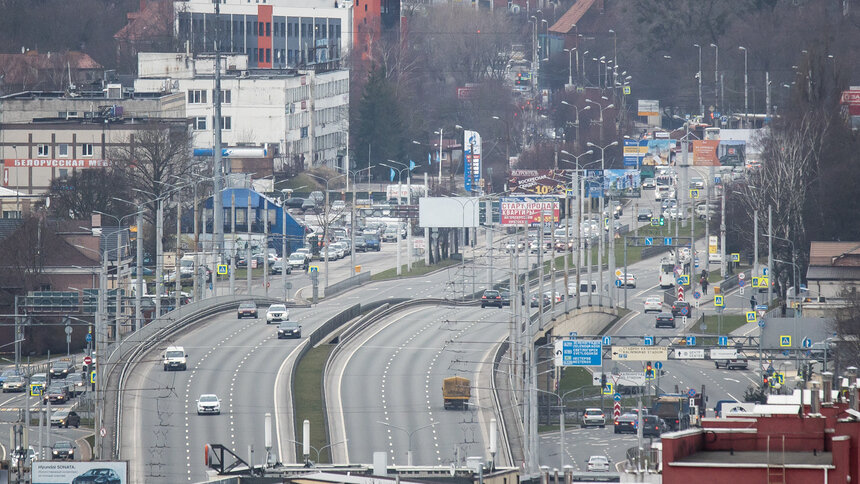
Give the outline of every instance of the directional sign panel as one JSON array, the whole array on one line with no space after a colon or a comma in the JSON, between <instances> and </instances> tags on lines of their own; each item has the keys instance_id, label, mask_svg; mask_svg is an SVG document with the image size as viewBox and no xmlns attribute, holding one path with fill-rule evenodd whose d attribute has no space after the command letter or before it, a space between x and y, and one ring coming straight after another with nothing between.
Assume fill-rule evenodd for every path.
<instances>
[{"instance_id":1,"label":"directional sign panel","mask_svg":"<svg viewBox=\"0 0 860 484\"><path fill-rule=\"evenodd\" d=\"M768 277L769 273L769 268L767 267L763 267L762 270L762 275L766 277Z\"/></svg>"},{"instance_id":2,"label":"directional sign panel","mask_svg":"<svg viewBox=\"0 0 860 484\"><path fill-rule=\"evenodd\" d=\"M679 285L683 285L685 286L689 285L689 275L681 275L680 277L679 275L677 282Z\"/></svg>"},{"instance_id":3,"label":"directional sign panel","mask_svg":"<svg viewBox=\"0 0 860 484\"><path fill-rule=\"evenodd\" d=\"M809 338L804 338L802 341L802 347L807 349L812 347L812 340Z\"/></svg>"},{"instance_id":4,"label":"directional sign panel","mask_svg":"<svg viewBox=\"0 0 860 484\"><path fill-rule=\"evenodd\" d=\"M603 388L603 394L606 395L612 395L614 392L614 385L611 383L607 383Z\"/></svg>"},{"instance_id":5,"label":"directional sign panel","mask_svg":"<svg viewBox=\"0 0 860 484\"><path fill-rule=\"evenodd\" d=\"M666 361L668 358L668 348L663 346L612 346L612 360L617 361Z\"/></svg>"},{"instance_id":6,"label":"directional sign panel","mask_svg":"<svg viewBox=\"0 0 860 484\"><path fill-rule=\"evenodd\" d=\"M717 307L723 307L724 305L724 300L722 295L716 295L714 299L714 306Z\"/></svg>"},{"instance_id":7,"label":"directional sign panel","mask_svg":"<svg viewBox=\"0 0 860 484\"><path fill-rule=\"evenodd\" d=\"M687 336L686 339L686 345L689 346L696 346L696 337L694 336Z\"/></svg>"},{"instance_id":8,"label":"directional sign panel","mask_svg":"<svg viewBox=\"0 0 860 484\"><path fill-rule=\"evenodd\" d=\"M602 362L602 340L580 340L565 340L557 341L555 345L555 358L556 366L601 366Z\"/></svg>"},{"instance_id":9,"label":"directional sign panel","mask_svg":"<svg viewBox=\"0 0 860 484\"><path fill-rule=\"evenodd\" d=\"M713 348L709 351L711 360L730 359L736 359L738 356L737 349L731 348Z\"/></svg>"},{"instance_id":10,"label":"directional sign panel","mask_svg":"<svg viewBox=\"0 0 860 484\"><path fill-rule=\"evenodd\" d=\"M677 348L674 353L675 359L705 359L705 349L695 349Z\"/></svg>"},{"instance_id":11,"label":"directional sign panel","mask_svg":"<svg viewBox=\"0 0 860 484\"><path fill-rule=\"evenodd\" d=\"M663 245L667 246L671 246L672 244L673 239L670 237L664 237L663 240Z\"/></svg>"},{"instance_id":12,"label":"directional sign panel","mask_svg":"<svg viewBox=\"0 0 860 484\"><path fill-rule=\"evenodd\" d=\"M613 400L616 402L620 402L622 398L621 397L620 393L615 393L613 396Z\"/></svg>"},{"instance_id":13,"label":"directional sign panel","mask_svg":"<svg viewBox=\"0 0 860 484\"><path fill-rule=\"evenodd\" d=\"M646 237L645 240L645 245L648 246L653 246L653 237ZM652 219L657 221L659 225L659 221L658 219Z\"/></svg>"},{"instance_id":14,"label":"directional sign panel","mask_svg":"<svg viewBox=\"0 0 860 484\"><path fill-rule=\"evenodd\" d=\"M592 374L593 386L600 386L601 382L602 376L606 376L608 382L612 382L617 386L643 386L645 383L645 376L640 372L629 372L625 371L617 374L613 374L596 372Z\"/></svg>"},{"instance_id":15,"label":"directional sign panel","mask_svg":"<svg viewBox=\"0 0 860 484\"><path fill-rule=\"evenodd\" d=\"M654 363L654 367L658 370L662 369L663 368L663 364L661 361L657 361Z\"/></svg>"},{"instance_id":16,"label":"directional sign panel","mask_svg":"<svg viewBox=\"0 0 860 484\"><path fill-rule=\"evenodd\" d=\"M611 346L611 336L607 336L604 336L602 341L603 345L607 346Z\"/></svg>"},{"instance_id":17,"label":"directional sign panel","mask_svg":"<svg viewBox=\"0 0 860 484\"><path fill-rule=\"evenodd\" d=\"M647 346L652 346L654 343L653 337L651 336L644 336L643 339L643 344Z\"/></svg>"},{"instance_id":18,"label":"directional sign panel","mask_svg":"<svg viewBox=\"0 0 860 484\"><path fill-rule=\"evenodd\" d=\"M753 323L757 322L757 315L755 311L746 311L746 321L749 323Z\"/></svg>"},{"instance_id":19,"label":"directional sign panel","mask_svg":"<svg viewBox=\"0 0 860 484\"><path fill-rule=\"evenodd\" d=\"M781 335L780 338L780 347L791 347L791 343L792 337L789 335Z\"/></svg>"},{"instance_id":20,"label":"directional sign panel","mask_svg":"<svg viewBox=\"0 0 860 484\"><path fill-rule=\"evenodd\" d=\"M719 336L718 339L718 345L721 346L727 346L728 344L728 337L726 336Z\"/></svg>"}]
</instances>

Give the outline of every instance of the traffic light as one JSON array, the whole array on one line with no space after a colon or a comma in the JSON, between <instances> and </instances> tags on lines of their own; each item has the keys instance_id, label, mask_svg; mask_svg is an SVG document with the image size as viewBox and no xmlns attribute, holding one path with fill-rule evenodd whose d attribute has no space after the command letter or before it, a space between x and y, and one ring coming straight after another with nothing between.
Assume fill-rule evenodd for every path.
<instances>
[{"instance_id":1,"label":"traffic light","mask_svg":"<svg viewBox=\"0 0 860 484\"><path fill-rule=\"evenodd\" d=\"M659 220L659 224L660 226L664 226L665 224L665 218L662 216L660 216Z\"/></svg>"},{"instance_id":2,"label":"traffic light","mask_svg":"<svg viewBox=\"0 0 860 484\"><path fill-rule=\"evenodd\" d=\"M607 378L605 374L601 374L601 387L605 387L607 383Z\"/></svg>"},{"instance_id":3,"label":"traffic light","mask_svg":"<svg viewBox=\"0 0 860 484\"><path fill-rule=\"evenodd\" d=\"M652 364L649 360L646 364L645 371L645 375L646 379L652 379L654 376Z\"/></svg>"},{"instance_id":4,"label":"traffic light","mask_svg":"<svg viewBox=\"0 0 860 484\"><path fill-rule=\"evenodd\" d=\"M767 374L763 374L762 377L762 382L763 386L769 386L769 378Z\"/></svg>"}]
</instances>

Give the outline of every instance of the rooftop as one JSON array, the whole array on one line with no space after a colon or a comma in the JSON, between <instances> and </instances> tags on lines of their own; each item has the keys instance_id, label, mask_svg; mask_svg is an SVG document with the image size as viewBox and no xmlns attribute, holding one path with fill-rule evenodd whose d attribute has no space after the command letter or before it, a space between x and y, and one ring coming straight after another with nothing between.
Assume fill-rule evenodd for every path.
<instances>
[{"instance_id":1,"label":"rooftop","mask_svg":"<svg viewBox=\"0 0 860 484\"><path fill-rule=\"evenodd\" d=\"M810 258L809 262L810 266L830 266L838 264L838 258L848 255L860 256L860 242L855 241L843 242L817 241L810 242Z\"/></svg>"},{"instance_id":2,"label":"rooftop","mask_svg":"<svg viewBox=\"0 0 860 484\"><path fill-rule=\"evenodd\" d=\"M699 467L703 466L726 467L766 467L768 463L768 452L764 451L700 451L670 463L671 466L694 466ZM770 453L770 464L780 463L789 466L811 466L816 467L833 466L833 455L829 452L788 452ZM778 454L778 462L774 460Z\"/></svg>"},{"instance_id":3,"label":"rooftop","mask_svg":"<svg viewBox=\"0 0 860 484\"><path fill-rule=\"evenodd\" d=\"M595 0L577 0L559 19L548 30L554 33L568 34L591 7L594 4Z\"/></svg>"}]
</instances>

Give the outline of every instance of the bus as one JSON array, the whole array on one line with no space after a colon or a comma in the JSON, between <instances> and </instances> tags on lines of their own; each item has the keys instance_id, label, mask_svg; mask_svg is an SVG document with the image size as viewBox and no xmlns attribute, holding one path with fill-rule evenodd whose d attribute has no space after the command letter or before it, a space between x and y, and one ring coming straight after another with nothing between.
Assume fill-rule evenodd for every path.
<instances>
[{"instance_id":1,"label":"bus","mask_svg":"<svg viewBox=\"0 0 860 484\"><path fill-rule=\"evenodd\" d=\"M660 288L664 289L668 288L673 287L675 282L674 267L674 263L670 260L664 258L661 260L658 274L659 280L659 284Z\"/></svg>"}]
</instances>

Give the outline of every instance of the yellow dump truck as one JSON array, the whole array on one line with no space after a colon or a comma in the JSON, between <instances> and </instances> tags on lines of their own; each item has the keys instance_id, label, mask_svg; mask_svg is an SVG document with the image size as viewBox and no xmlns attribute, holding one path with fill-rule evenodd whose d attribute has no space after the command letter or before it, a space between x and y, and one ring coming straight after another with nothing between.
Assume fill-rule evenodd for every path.
<instances>
[{"instance_id":1,"label":"yellow dump truck","mask_svg":"<svg viewBox=\"0 0 860 484\"><path fill-rule=\"evenodd\" d=\"M454 377L444 378L442 389L445 409L464 409L470 398L471 391L470 380L466 378Z\"/></svg>"}]
</instances>

